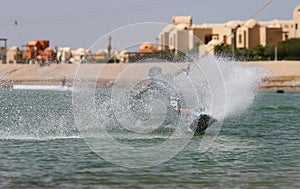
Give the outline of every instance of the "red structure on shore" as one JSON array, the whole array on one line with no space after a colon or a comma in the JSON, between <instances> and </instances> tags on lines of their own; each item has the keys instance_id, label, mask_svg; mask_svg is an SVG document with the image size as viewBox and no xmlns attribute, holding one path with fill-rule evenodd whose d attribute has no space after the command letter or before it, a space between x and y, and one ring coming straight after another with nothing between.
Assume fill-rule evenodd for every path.
<instances>
[{"instance_id":1,"label":"red structure on shore","mask_svg":"<svg viewBox=\"0 0 300 189\"><path fill-rule=\"evenodd\" d=\"M53 61L55 58L55 53L49 46L49 40L36 40L34 41L30 41L26 43L26 50L22 52L22 58L28 60L35 58L39 60L49 61Z\"/></svg>"}]
</instances>

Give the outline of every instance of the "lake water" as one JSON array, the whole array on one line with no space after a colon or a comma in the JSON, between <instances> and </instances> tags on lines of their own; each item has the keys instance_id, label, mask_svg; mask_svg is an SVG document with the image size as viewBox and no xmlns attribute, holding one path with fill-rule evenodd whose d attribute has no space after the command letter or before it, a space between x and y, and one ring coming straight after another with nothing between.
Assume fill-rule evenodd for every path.
<instances>
[{"instance_id":1,"label":"lake water","mask_svg":"<svg viewBox=\"0 0 300 189\"><path fill-rule=\"evenodd\" d=\"M91 150L80 135L74 123L74 118L72 112L72 92L63 90L10 90L0 89L0 188L136 188L300 188L300 92L287 92L283 94L278 94L274 92L259 92L255 101L251 108L242 115L226 119L216 140L205 154L198 151L200 142L203 136L195 136L185 148L178 155L166 162L156 166L138 169L121 167L106 161ZM148 134L148 139L138 138L130 142L139 145L145 145L160 142L163 134L158 133Z\"/></svg>"}]
</instances>

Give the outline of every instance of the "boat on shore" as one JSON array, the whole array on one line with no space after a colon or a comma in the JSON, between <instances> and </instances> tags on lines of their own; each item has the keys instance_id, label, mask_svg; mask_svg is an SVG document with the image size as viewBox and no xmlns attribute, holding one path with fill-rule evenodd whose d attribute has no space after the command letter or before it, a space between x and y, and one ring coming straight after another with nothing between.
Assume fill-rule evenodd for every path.
<instances>
[{"instance_id":1,"label":"boat on shore","mask_svg":"<svg viewBox=\"0 0 300 189\"><path fill-rule=\"evenodd\" d=\"M0 82L0 88L13 88L13 82L11 80L5 79L1 79Z\"/></svg>"}]
</instances>

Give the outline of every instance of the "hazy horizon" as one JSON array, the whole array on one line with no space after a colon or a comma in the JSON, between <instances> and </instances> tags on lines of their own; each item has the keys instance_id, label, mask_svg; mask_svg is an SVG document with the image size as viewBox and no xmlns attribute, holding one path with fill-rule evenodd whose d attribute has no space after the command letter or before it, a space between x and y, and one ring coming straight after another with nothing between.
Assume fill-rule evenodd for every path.
<instances>
[{"instance_id":1,"label":"hazy horizon","mask_svg":"<svg viewBox=\"0 0 300 189\"><path fill-rule=\"evenodd\" d=\"M270 0L254 0L250 1L244 0L227 0L223 1L213 0L188 0L184 1L180 0L167 0L163 1L157 0L144 2L137 0L123 1L119 2L115 0L107 1L102 1L92 0L81 2L55 0L42 2L37 0L21 1L13 0L11 1L5 0L4 5L0 13L0 21L1 27L0 38L8 38L8 48L12 46L20 46L31 40L41 39L50 40L51 47L57 46L62 47L67 46L75 49L81 47L88 48L98 39L108 33L118 28L131 24L145 22L159 22L169 24L172 22L172 16L179 15L191 15L193 18L193 23L199 24L206 23L223 23L232 20L245 20L252 16L256 11ZM285 1L279 0L275 0L273 3L253 19L263 21L277 19L288 20L292 19L294 9L300 2L292 0ZM160 31L159 28L145 34L144 41L154 41ZM135 36L131 35L123 37L129 40ZM113 46L120 42L113 39Z\"/></svg>"}]
</instances>

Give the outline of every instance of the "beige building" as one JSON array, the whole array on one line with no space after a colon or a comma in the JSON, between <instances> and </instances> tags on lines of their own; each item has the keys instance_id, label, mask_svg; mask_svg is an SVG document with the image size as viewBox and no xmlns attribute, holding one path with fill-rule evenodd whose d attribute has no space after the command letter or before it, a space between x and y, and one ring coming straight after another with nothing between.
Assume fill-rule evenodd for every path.
<instances>
[{"instance_id":1,"label":"beige building","mask_svg":"<svg viewBox=\"0 0 300 189\"><path fill-rule=\"evenodd\" d=\"M194 49L200 49L200 53L205 53L212 52L215 45L223 43L239 48L251 48L258 45L275 45L282 41L292 38L300 38L300 4L294 10L292 20L257 21L253 19L243 21L235 20L220 24L193 24L191 16L174 16L172 24L165 27L160 33L158 38L159 40L160 49L165 50L174 50L176 55L180 51L185 52Z\"/></svg>"},{"instance_id":2,"label":"beige building","mask_svg":"<svg viewBox=\"0 0 300 189\"><path fill-rule=\"evenodd\" d=\"M6 63L9 64L11 63L16 64L16 63L21 61L22 54L18 47L16 46L11 47L7 52L6 55Z\"/></svg>"}]
</instances>

